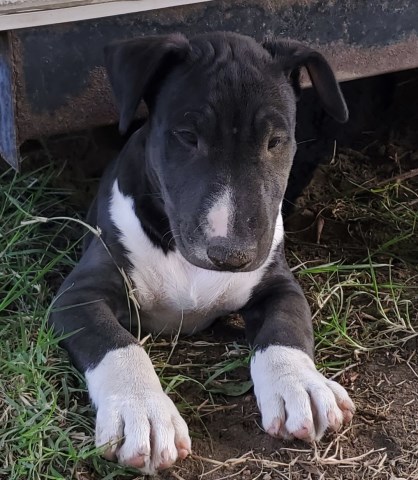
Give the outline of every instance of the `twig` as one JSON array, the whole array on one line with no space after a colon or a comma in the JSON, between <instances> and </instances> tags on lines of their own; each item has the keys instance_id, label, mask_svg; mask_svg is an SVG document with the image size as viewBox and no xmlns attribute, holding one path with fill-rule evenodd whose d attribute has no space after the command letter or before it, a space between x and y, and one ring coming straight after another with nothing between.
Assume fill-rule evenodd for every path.
<instances>
[{"instance_id":1,"label":"twig","mask_svg":"<svg viewBox=\"0 0 418 480\"><path fill-rule=\"evenodd\" d=\"M176 472L174 470L173 472L172 470L171 475L178 480L186 480Z\"/></svg>"},{"instance_id":2,"label":"twig","mask_svg":"<svg viewBox=\"0 0 418 480\"><path fill-rule=\"evenodd\" d=\"M377 188L381 187L390 183L398 183L405 180L413 178L418 176L418 167L407 172L402 173L389 178L387 178L378 182L373 185L363 186L361 185L346 192L346 195L355 195L361 192L368 191Z\"/></svg>"},{"instance_id":3,"label":"twig","mask_svg":"<svg viewBox=\"0 0 418 480\"><path fill-rule=\"evenodd\" d=\"M359 365L360 365L361 362L356 362L356 363L349 365L341 370L337 372L332 376L331 375L330 380L333 380L341 375L347 371Z\"/></svg>"},{"instance_id":4,"label":"twig","mask_svg":"<svg viewBox=\"0 0 418 480\"><path fill-rule=\"evenodd\" d=\"M382 186L392 182L398 182L412 178L418 176L418 168L416 168L411 170L387 179L385 179L375 184L373 188Z\"/></svg>"}]
</instances>

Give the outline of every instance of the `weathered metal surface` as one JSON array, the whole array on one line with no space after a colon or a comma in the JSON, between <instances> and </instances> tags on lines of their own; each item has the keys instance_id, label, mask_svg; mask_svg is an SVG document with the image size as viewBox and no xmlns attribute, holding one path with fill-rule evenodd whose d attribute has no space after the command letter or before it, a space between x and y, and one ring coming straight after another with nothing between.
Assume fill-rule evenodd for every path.
<instances>
[{"instance_id":1,"label":"weathered metal surface","mask_svg":"<svg viewBox=\"0 0 418 480\"><path fill-rule=\"evenodd\" d=\"M0 156L4 158L7 162L17 169L18 167L18 156L15 129L14 104L13 79L11 64L11 51L7 32L0 34Z\"/></svg>"},{"instance_id":2,"label":"weathered metal surface","mask_svg":"<svg viewBox=\"0 0 418 480\"><path fill-rule=\"evenodd\" d=\"M15 53L17 124L19 142L39 136L112 123L116 120L116 112L102 65L102 53L104 45L116 39L129 38L140 35L160 34L177 31L190 35L205 31L228 30L250 35L260 40L266 35L273 35L301 40L317 47L331 60L340 81L418 66L418 1L413 0L286 0L239 0L235 1L216 1L200 4L68 24L12 31L12 40Z\"/></svg>"},{"instance_id":3,"label":"weathered metal surface","mask_svg":"<svg viewBox=\"0 0 418 480\"><path fill-rule=\"evenodd\" d=\"M7 31L21 28L34 27L80 21L88 19L99 18L171 7L178 5L185 5L193 3L205 2L209 0L99 0L0 0L0 31Z\"/></svg>"}]
</instances>

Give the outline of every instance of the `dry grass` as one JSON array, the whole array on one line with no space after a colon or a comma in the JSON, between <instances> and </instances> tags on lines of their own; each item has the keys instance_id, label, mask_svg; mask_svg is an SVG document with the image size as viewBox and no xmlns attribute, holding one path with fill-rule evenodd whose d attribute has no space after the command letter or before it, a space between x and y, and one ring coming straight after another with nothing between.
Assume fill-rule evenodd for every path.
<instances>
[{"instance_id":1,"label":"dry grass","mask_svg":"<svg viewBox=\"0 0 418 480\"><path fill-rule=\"evenodd\" d=\"M354 422L345 430L311 446L298 443L286 444L268 439L261 429L247 368L251 353L245 344L239 319L233 318L214 334L209 332L193 338L146 338L144 342L164 386L190 424L195 447L192 457L161 477L180 480L269 479L418 479L417 348L418 323L417 256L416 234L418 189L415 175L378 179L375 171L346 172L351 152L341 152L324 171L332 179L335 193L331 200L316 196L307 200L315 207L313 226L298 234L288 234L288 252L294 272L304 287L312 308L316 331L318 367L328 375L337 379L349 390L359 408ZM0 366L0 478L11 480L60 479L138 479L136 472L113 465L99 457L93 443L94 413L89 406L83 380L70 364L45 325L52 294L64 275L74 264L80 241L87 228L68 206L71 192L55 187L57 172L52 169L15 177L9 172L0 177L2 225L0 240L1 277L0 292ZM132 286L122 270L127 284L127 295L131 296ZM349 183L348 193L342 193L341 182ZM229 430L233 431L234 441L225 440ZM235 340L227 333L232 324ZM341 235L340 226L350 227Z\"/></svg>"}]
</instances>

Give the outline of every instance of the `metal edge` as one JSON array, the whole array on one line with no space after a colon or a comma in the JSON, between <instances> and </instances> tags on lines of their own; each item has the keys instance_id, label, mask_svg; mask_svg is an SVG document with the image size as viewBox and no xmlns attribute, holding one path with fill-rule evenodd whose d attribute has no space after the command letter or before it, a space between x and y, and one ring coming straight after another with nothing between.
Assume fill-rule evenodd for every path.
<instances>
[{"instance_id":1,"label":"metal edge","mask_svg":"<svg viewBox=\"0 0 418 480\"><path fill-rule=\"evenodd\" d=\"M0 156L15 169L19 170L19 159L17 145L17 137L14 106L14 98L13 75L11 60L11 44L7 31L0 34Z\"/></svg>"},{"instance_id":2,"label":"metal edge","mask_svg":"<svg viewBox=\"0 0 418 480\"><path fill-rule=\"evenodd\" d=\"M0 31L5 31L33 27L73 22L85 20L126 14L186 5L209 2L214 0L127 0L129 1L118 0L118 1L95 4L62 8L23 12L0 15Z\"/></svg>"}]
</instances>

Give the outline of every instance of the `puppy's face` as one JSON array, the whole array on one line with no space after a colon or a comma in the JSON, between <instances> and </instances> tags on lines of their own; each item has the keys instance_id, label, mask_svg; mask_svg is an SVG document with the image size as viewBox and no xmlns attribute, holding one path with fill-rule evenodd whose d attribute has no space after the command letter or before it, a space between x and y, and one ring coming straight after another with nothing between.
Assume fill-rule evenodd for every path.
<instances>
[{"instance_id":1,"label":"puppy's face","mask_svg":"<svg viewBox=\"0 0 418 480\"><path fill-rule=\"evenodd\" d=\"M334 102L342 102L334 116L346 114L345 106L330 68L319 54L298 44L272 43L262 46L250 38L234 34L216 33L197 36L188 41L184 36L154 37L149 46L141 39L142 62L148 63L148 71L133 71L138 81L132 82L132 73L128 72L130 81L121 81L119 72L138 59L135 42L129 42L129 56L122 45L114 52L109 70L116 95L121 97L122 124L126 124L137 107L130 92L140 88L150 111L149 127L146 148L147 167L161 195L176 246L190 263L210 270L250 271L259 267L265 262L270 251L291 166L296 149L294 134L295 127L297 79L300 67L313 52L314 61L309 72L326 108L332 110ZM334 99L326 98L328 91L337 92ZM325 89L318 79L330 82Z\"/></svg>"},{"instance_id":2,"label":"puppy's face","mask_svg":"<svg viewBox=\"0 0 418 480\"><path fill-rule=\"evenodd\" d=\"M295 94L283 74L275 66L272 58L266 50L250 38L207 37L191 43L193 49L189 61L181 64L168 75L161 87L151 114L149 138L147 144L147 157L157 177L177 248L188 261L200 267L219 270L252 270L264 263L270 250L278 216L295 150Z\"/></svg>"}]
</instances>

